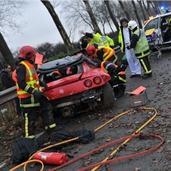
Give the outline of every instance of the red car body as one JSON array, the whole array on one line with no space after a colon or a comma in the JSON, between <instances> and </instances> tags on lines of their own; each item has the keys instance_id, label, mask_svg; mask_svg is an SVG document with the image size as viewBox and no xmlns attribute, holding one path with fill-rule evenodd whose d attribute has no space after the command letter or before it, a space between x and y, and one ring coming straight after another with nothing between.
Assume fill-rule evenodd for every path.
<instances>
[{"instance_id":1,"label":"red car body","mask_svg":"<svg viewBox=\"0 0 171 171\"><path fill-rule=\"evenodd\" d=\"M103 101L106 109L114 104L114 94L112 89L108 82L110 80L110 76L99 68L96 68L94 63L87 58L81 53L78 54L71 56L67 56L67 57L42 64L41 68L38 69L39 77L40 81L48 87L48 89L43 88L43 91L46 95L54 108L55 113L61 114L66 117L67 116L72 116L76 113L79 113L88 109L92 109L97 107ZM106 91L109 92L107 96L111 96L106 99L104 92L105 93ZM105 98L105 103L104 100L104 96ZM68 72L69 69L69 74Z\"/></svg>"}]
</instances>

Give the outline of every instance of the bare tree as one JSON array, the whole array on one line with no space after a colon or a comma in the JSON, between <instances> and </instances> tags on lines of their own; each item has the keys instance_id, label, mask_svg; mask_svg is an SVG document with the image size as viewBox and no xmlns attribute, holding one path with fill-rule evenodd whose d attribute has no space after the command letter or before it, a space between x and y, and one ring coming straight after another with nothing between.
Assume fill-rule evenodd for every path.
<instances>
[{"instance_id":1,"label":"bare tree","mask_svg":"<svg viewBox=\"0 0 171 171\"><path fill-rule=\"evenodd\" d=\"M146 13L145 15L144 9L142 4L142 0L137 0L138 4L139 3L143 16L144 20L148 19L147 18Z\"/></svg>"},{"instance_id":2,"label":"bare tree","mask_svg":"<svg viewBox=\"0 0 171 171\"><path fill-rule=\"evenodd\" d=\"M102 33L101 32L101 31L96 21L96 19L94 15L91 7L88 0L83 0L84 3L86 7L88 13L91 19L93 27L94 27L94 32Z\"/></svg>"},{"instance_id":3,"label":"bare tree","mask_svg":"<svg viewBox=\"0 0 171 171\"><path fill-rule=\"evenodd\" d=\"M134 11L136 15L137 21L138 19L139 27L142 28L142 24L140 18L138 14L137 8L134 0L132 0L132 3Z\"/></svg>"},{"instance_id":4,"label":"bare tree","mask_svg":"<svg viewBox=\"0 0 171 171\"><path fill-rule=\"evenodd\" d=\"M103 1L92 1L91 6L93 7L92 9L94 13L94 15L96 19L96 20L101 28L102 28L104 36L105 34L106 36L106 29L107 27L110 28L113 33L114 33L114 27L112 27L111 20L112 22L110 15L106 6L105 6Z\"/></svg>"},{"instance_id":5,"label":"bare tree","mask_svg":"<svg viewBox=\"0 0 171 171\"><path fill-rule=\"evenodd\" d=\"M114 16L112 11L110 7L109 0L104 0L104 2L109 12L111 18L113 22L116 27L117 31L118 31L119 26L115 16Z\"/></svg>"},{"instance_id":6,"label":"bare tree","mask_svg":"<svg viewBox=\"0 0 171 171\"><path fill-rule=\"evenodd\" d=\"M156 1L150 1L152 2L148 2L150 3L153 10L155 14L159 14L157 13L159 12L157 7L159 6L157 4L159 3Z\"/></svg>"},{"instance_id":7,"label":"bare tree","mask_svg":"<svg viewBox=\"0 0 171 171\"><path fill-rule=\"evenodd\" d=\"M127 19L130 20L130 18L129 14L122 1L120 0L118 0L119 4L120 4L121 8L124 12L126 16Z\"/></svg>"},{"instance_id":8,"label":"bare tree","mask_svg":"<svg viewBox=\"0 0 171 171\"><path fill-rule=\"evenodd\" d=\"M145 1L142 1L143 6L145 10L148 14L148 16L151 16L152 14L149 7L149 2L148 4L147 0L145 5ZM147 5L147 6L146 7L146 5Z\"/></svg>"},{"instance_id":9,"label":"bare tree","mask_svg":"<svg viewBox=\"0 0 171 171\"><path fill-rule=\"evenodd\" d=\"M15 33L17 32L21 32L21 30L25 23L19 22L16 19L17 16L21 16L22 10L17 10L20 9L24 9L24 8L27 3L24 1L18 0L14 1L8 0L1 0L0 3L0 52L1 52L6 63L10 64L13 70L15 68L15 64L13 56L3 36L3 34L6 38L10 38L10 35Z\"/></svg>"},{"instance_id":10,"label":"bare tree","mask_svg":"<svg viewBox=\"0 0 171 171\"><path fill-rule=\"evenodd\" d=\"M13 56L8 46L7 45L5 40L4 39L3 35L0 33L0 50L4 58L6 63L10 64L13 70L15 68L15 64Z\"/></svg>"},{"instance_id":11,"label":"bare tree","mask_svg":"<svg viewBox=\"0 0 171 171\"><path fill-rule=\"evenodd\" d=\"M21 32L21 30L25 25L25 23L21 21L15 19L18 17L22 16L22 11L23 13L24 7L28 4L24 1L18 0L14 1L8 0L0 0L0 31L4 36L9 37L13 34L17 32Z\"/></svg>"},{"instance_id":12,"label":"bare tree","mask_svg":"<svg viewBox=\"0 0 171 171\"><path fill-rule=\"evenodd\" d=\"M41 1L47 9L51 16L58 30L59 31L62 38L65 44L71 49L73 49L73 47L67 34L60 20L53 7L51 3L49 3L51 2L47 0L45 1L46 0L41 0Z\"/></svg>"}]
</instances>

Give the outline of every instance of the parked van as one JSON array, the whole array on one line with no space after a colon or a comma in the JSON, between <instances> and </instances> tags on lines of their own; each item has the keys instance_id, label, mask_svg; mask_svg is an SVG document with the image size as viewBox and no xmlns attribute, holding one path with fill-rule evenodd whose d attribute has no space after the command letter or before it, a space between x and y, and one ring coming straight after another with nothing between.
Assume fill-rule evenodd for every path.
<instances>
[{"instance_id":1,"label":"parked van","mask_svg":"<svg viewBox=\"0 0 171 171\"><path fill-rule=\"evenodd\" d=\"M161 49L162 50L171 49L171 12L167 12L169 13L161 14L157 15L157 16L152 18L148 21L146 23L144 27L144 29L147 37L148 36L155 32L157 34L157 38L155 44L159 46Z\"/></svg>"}]
</instances>

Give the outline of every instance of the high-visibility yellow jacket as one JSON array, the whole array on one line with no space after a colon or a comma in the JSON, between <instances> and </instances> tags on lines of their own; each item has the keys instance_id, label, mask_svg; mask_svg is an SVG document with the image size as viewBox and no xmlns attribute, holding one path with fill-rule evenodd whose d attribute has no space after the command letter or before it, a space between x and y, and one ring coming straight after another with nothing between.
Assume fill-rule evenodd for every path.
<instances>
[{"instance_id":1,"label":"high-visibility yellow jacket","mask_svg":"<svg viewBox=\"0 0 171 171\"><path fill-rule=\"evenodd\" d=\"M104 45L102 46L98 46L98 48L96 54L96 58L97 56L99 60L104 61L112 61L110 60L113 56L114 57L115 52L111 47Z\"/></svg>"},{"instance_id":2,"label":"high-visibility yellow jacket","mask_svg":"<svg viewBox=\"0 0 171 171\"><path fill-rule=\"evenodd\" d=\"M144 32L143 30L138 29L133 33L136 34L139 38L134 49L135 54L137 58L141 58L146 56L150 54L149 45Z\"/></svg>"},{"instance_id":3,"label":"high-visibility yellow jacket","mask_svg":"<svg viewBox=\"0 0 171 171\"><path fill-rule=\"evenodd\" d=\"M114 40L112 39L108 36L104 36L98 33L94 34L92 39L91 40L88 44L87 46L89 46L93 44L104 45L110 46L114 46Z\"/></svg>"}]
</instances>

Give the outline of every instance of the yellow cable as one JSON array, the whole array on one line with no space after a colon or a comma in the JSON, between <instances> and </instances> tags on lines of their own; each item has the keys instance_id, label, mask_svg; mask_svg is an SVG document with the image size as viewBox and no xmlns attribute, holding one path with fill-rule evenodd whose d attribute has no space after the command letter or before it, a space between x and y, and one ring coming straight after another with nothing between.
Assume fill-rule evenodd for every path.
<instances>
[{"instance_id":1,"label":"yellow cable","mask_svg":"<svg viewBox=\"0 0 171 171\"><path fill-rule=\"evenodd\" d=\"M139 132L148 124L157 116L157 112L154 108L150 108L142 107L138 109L145 110L154 110L155 113L154 113L153 117L152 117L146 122L137 130L131 135L133 135ZM108 161L106 160L110 159L111 155L113 157L120 149L124 145L129 142L132 138L129 138L126 140L119 146L107 157L101 162L103 162ZM101 165L97 166L90 171L94 171L97 170L100 166ZM124 112L126 114L129 112Z\"/></svg>"},{"instance_id":2,"label":"yellow cable","mask_svg":"<svg viewBox=\"0 0 171 171\"><path fill-rule=\"evenodd\" d=\"M41 164L42 166L40 171L43 171L44 169L44 165L42 161L38 160L29 160L31 161L27 161L20 164L9 170L12 171L13 171L24 165L27 166L27 164L33 162L37 162Z\"/></svg>"},{"instance_id":3,"label":"yellow cable","mask_svg":"<svg viewBox=\"0 0 171 171\"><path fill-rule=\"evenodd\" d=\"M22 166L24 166L24 171L26 171L26 167L28 163L34 162L38 162L41 163L42 167L40 171L43 171L44 167L43 161L42 163L40 160L34 160L32 159L35 153L28 159L28 161L22 163L11 169L9 170L12 171L13 171L17 169ZM122 116L129 113L129 112L134 110L135 109L130 109L130 110L123 112L119 114L105 123L94 130L94 132L96 132L103 128L105 126L113 121ZM50 148L58 146L64 144L74 141L78 140L79 138L80 137L76 137L74 138L60 142L46 147L39 150L36 152L41 152ZM155 118L157 114L155 114L154 116L138 129L134 134L139 132L142 129L150 122ZM121 146L119 147L105 159L103 160L106 161L112 154L112 156L119 150ZM139 108L137 109L146 110L153 110L157 113L157 112L154 108L150 108L142 107L143 108ZM131 139L126 139L128 140L126 140L121 144L125 144ZM92 170L93 171L95 168ZM99 165L98 167L100 167Z\"/></svg>"}]
</instances>

